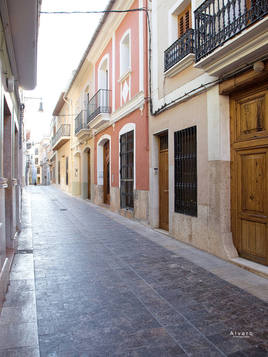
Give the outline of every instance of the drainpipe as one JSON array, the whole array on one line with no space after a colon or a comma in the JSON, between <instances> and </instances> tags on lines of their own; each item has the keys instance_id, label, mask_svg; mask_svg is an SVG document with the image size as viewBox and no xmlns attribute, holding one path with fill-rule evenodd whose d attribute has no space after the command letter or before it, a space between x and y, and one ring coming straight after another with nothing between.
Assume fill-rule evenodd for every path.
<instances>
[{"instance_id":1,"label":"drainpipe","mask_svg":"<svg viewBox=\"0 0 268 357\"><path fill-rule=\"evenodd\" d=\"M147 70L145 72L145 84L146 82L145 88L146 108L146 151L149 151L149 110L150 100L148 96L148 73L149 69L148 58L148 22L146 17L146 32L145 34L146 38L145 42L146 50L145 49L146 57L146 66ZM145 1L145 6L148 11L148 0Z\"/></svg>"},{"instance_id":2,"label":"drainpipe","mask_svg":"<svg viewBox=\"0 0 268 357\"><path fill-rule=\"evenodd\" d=\"M69 116L71 113L70 114L71 103L71 99L70 101L66 98L68 97L63 96L63 99L65 103L69 106Z\"/></svg>"}]
</instances>

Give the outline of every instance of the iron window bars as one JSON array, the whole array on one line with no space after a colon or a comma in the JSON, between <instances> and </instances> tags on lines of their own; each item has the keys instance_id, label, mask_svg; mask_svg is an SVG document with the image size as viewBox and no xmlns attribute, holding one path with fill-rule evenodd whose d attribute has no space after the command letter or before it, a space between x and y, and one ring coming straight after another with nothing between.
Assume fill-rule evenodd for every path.
<instances>
[{"instance_id":1,"label":"iron window bars","mask_svg":"<svg viewBox=\"0 0 268 357\"><path fill-rule=\"evenodd\" d=\"M196 63L204 57L233 37L243 30L264 17L268 12L268 0L206 0L195 12L195 39Z\"/></svg>"},{"instance_id":2,"label":"iron window bars","mask_svg":"<svg viewBox=\"0 0 268 357\"><path fill-rule=\"evenodd\" d=\"M127 208L134 209L134 199L133 195L134 183L134 130L120 136L120 208Z\"/></svg>"},{"instance_id":3,"label":"iron window bars","mask_svg":"<svg viewBox=\"0 0 268 357\"><path fill-rule=\"evenodd\" d=\"M196 135L197 131L196 126L191 127L174 133L175 174L175 212L176 212L192 216L197 216L197 139Z\"/></svg>"},{"instance_id":4,"label":"iron window bars","mask_svg":"<svg viewBox=\"0 0 268 357\"><path fill-rule=\"evenodd\" d=\"M166 71L169 69L189 54L194 52L194 30L192 29L188 29L185 33L184 35L183 35L172 44L169 48L165 50L164 55L164 70Z\"/></svg>"},{"instance_id":5,"label":"iron window bars","mask_svg":"<svg viewBox=\"0 0 268 357\"><path fill-rule=\"evenodd\" d=\"M88 123L95 118L98 114L103 113L109 113L111 112L110 101L110 93L111 91L107 89L99 89L93 97L89 100L87 110L87 123Z\"/></svg>"}]
</instances>

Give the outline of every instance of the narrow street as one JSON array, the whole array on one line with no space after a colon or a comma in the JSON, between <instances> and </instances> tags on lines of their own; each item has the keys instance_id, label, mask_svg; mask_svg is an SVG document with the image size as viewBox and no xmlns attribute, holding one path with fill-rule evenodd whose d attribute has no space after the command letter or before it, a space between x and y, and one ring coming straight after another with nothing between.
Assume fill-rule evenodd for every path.
<instances>
[{"instance_id":1,"label":"narrow street","mask_svg":"<svg viewBox=\"0 0 268 357\"><path fill-rule=\"evenodd\" d=\"M32 228L35 287L31 273L30 250L20 255L24 262L23 280L18 284L18 275L19 254L16 256L9 290L0 325L0 356L38 356L40 351L41 357L116 356L207 356L267 356L268 343L267 338L267 303L209 271L210 266L221 268L241 280L246 280L265 285L264 279L208 254L197 250L141 225L86 202L63 193L52 187L32 186L26 189L31 205L32 223L23 224L26 234ZM36 335L32 329L28 338L22 338L24 327L21 323L20 338L14 336L13 345L10 338L12 323L19 326L20 322L13 317L17 312L12 302L20 305L20 309L27 301L35 309L32 292L35 288L36 311L25 313L31 321L23 321L26 328L35 329L33 320L37 320L39 347L32 345ZM9 328L1 329L2 324L10 324ZM167 247L157 243L160 238ZM246 333L243 338L235 335ZM201 264L207 264L207 270Z\"/></svg>"}]
</instances>

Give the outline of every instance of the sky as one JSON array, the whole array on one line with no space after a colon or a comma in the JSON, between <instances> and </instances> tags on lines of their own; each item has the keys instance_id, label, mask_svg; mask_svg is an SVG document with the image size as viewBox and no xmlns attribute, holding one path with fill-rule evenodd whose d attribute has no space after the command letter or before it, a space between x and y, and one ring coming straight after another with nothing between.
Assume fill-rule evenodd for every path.
<instances>
[{"instance_id":1,"label":"sky","mask_svg":"<svg viewBox=\"0 0 268 357\"><path fill-rule=\"evenodd\" d=\"M75 14L69 15L41 14L38 43L37 87L32 91L24 91L24 97L42 97L44 112L38 112L40 100L36 99L25 99L25 121L26 129L31 129L31 139L35 141L40 140L43 135L49 135L50 123L52 117L52 113L58 100L60 93L66 89L72 77L73 71L75 71L102 16L97 14ZM81 11L104 10L110 0L43 0L41 11Z\"/></svg>"}]
</instances>

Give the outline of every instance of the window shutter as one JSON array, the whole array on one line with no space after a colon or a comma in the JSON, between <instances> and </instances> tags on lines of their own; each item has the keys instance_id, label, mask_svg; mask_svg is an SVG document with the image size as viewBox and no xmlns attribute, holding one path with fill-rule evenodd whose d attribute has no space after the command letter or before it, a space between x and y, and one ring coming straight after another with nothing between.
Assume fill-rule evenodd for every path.
<instances>
[{"instance_id":1,"label":"window shutter","mask_svg":"<svg viewBox=\"0 0 268 357\"><path fill-rule=\"evenodd\" d=\"M180 38L190 27L191 29L191 6L189 5L178 17L178 38Z\"/></svg>"}]
</instances>

